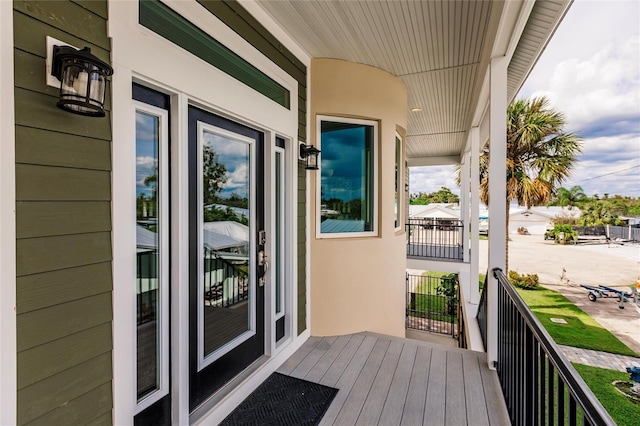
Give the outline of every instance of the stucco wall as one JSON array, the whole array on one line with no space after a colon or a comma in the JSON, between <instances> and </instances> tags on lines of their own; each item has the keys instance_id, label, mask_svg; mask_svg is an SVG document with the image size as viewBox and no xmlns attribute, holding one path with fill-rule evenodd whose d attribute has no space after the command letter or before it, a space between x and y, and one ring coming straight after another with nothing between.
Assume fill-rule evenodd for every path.
<instances>
[{"instance_id":1,"label":"stucco wall","mask_svg":"<svg viewBox=\"0 0 640 426\"><path fill-rule=\"evenodd\" d=\"M311 253L311 334L319 336L344 334L362 331L371 331L404 337L405 279L405 231L394 232L395 163L395 135L397 127L403 137L407 119L407 90L401 80L379 69L350 62L328 59L314 59L311 65L311 142L317 146L316 115L328 115L375 120L379 122L378 159L378 237L317 239L317 182L321 173L310 173L311 185Z\"/></svg>"}]
</instances>

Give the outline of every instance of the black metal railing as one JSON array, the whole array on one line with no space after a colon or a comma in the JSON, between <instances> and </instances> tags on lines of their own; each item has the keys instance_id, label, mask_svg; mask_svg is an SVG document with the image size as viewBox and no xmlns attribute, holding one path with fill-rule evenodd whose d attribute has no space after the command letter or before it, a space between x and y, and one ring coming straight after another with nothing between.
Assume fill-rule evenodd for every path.
<instances>
[{"instance_id":1,"label":"black metal railing","mask_svg":"<svg viewBox=\"0 0 640 426\"><path fill-rule=\"evenodd\" d=\"M223 255L215 251L205 248L204 253L204 280L205 302L207 306L222 307L229 307L247 300L248 298L248 273L242 268L247 266L246 260L241 260L236 264L222 257Z\"/></svg>"},{"instance_id":2,"label":"black metal railing","mask_svg":"<svg viewBox=\"0 0 640 426\"><path fill-rule=\"evenodd\" d=\"M464 225L461 220L456 220L429 218L410 218L406 224L407 244L407 257L430 258L458 260L463 260L463 249Z\"/></svg>"},{"instance_id":3,"label":"black metal railing","mask_svg":"<svg viewBox=\"0 0 640 426\"><path fill-rule=\"evenodd\" d=\"M137 323L138 325L155 320L156 316L157 302L157 288L158 284L157 269L157 250L142 251L137 253L136 272L136 281Z\"/></svg>"},{"instance_id":4,"label":"black metal railing","mask_svg":"<svg viewBox=\"0 0 640 426\"><path fill-rule=\"evenodd\" d=\"M449 335L456 337L457 332L458 300L458 287L457 280L451 281L445 277L411 275L407 274L406 279L407 292L406 301L406 328Z\"/></svg>"},{"instance_id":5,"label":"black metal railing","mask_svg":"<svg viewBox=\"0 0 640 426\"><path fill-rule=\"evenodd\" d=\"M465 320L465 316L462 305L461 287L458 284L457 288L456 295L458 301L457 306L457 332L458 336L457 339L459 348L467 349L468 345L467 344L466 327Z\"/></svg>"},{"instance_id":6,"label":"black metal railing","mask_svg":"<svg viewBox=\"0 0 640 426\"><path fill-rule=\"evenodd\" d=\"M487 300L486 296L487 290L488 272L485 277L483 288L481 294L476 317L478 322L479 328L483 343L484 350L487 351Z\"/></svg>"},{"instance_id":7,"label":"black metal railing","mask_svg":"<svg viewBox=\"0 0 640 426\"><path fill-rule=\"evenodd\" d=\"M498 323L497 338L498 344L496 368L512 425L528 424L611 425L615 423L573 367L561 353L558 347L513 287L500 269L496 268L492 271L498 282Z\"/></svg>"}]
</instances>

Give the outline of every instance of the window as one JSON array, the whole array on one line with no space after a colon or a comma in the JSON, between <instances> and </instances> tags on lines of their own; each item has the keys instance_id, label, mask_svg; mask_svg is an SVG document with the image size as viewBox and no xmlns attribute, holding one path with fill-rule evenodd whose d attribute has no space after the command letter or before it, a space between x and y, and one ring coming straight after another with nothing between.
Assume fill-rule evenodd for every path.
<instances>
[{"instance_id":1,"label":"window","mask_svg":"<svg viewBox=\"0 0 640 426\"><path fill-rule=\"evenodd\" d=\"M320 211L320 233L323 237L332 236L368 236L375 235L377 231L376 215L377 203L376 197L377 123L373 121L358 120L329 117L318 117L319 138L321 148Z\"/></svg>"},{"instance_id":2,"label":"window","mask_svg":"<svg viewBox=\"0 0 640 426\"><path fill-rule=\"evenodd\" d=\"M168 114L166 110L134 101L135 109L136 137L136 279L136 342L137 373L136 378L136 392L139 411L145 409L168 393L169 355L168 332L168 287L168 182L167 178L168 136Z\"/></svg>"},{"instance_id":3,"label":"window","mask_svg":"<svg viewBox=\"0 0 640 426\"><path fill-rule=\"evenodd\" d=\"M395 230L398 231L402 228L401 205L402 181L402 171L401 167L402 163L402 140L396 132L395 139L395 193L394 204Z\"/></svg>"}]
</instances>

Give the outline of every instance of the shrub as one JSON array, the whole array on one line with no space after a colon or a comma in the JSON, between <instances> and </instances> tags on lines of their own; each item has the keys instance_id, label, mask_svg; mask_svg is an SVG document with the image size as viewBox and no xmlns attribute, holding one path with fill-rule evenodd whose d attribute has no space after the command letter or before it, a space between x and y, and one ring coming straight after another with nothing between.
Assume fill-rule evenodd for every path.
<instances>
[{"instance_id":1,"label":"shrub","mask_svg":"<svg viewBox=\"0 0 640 426\"><path fill-rule=\"evenodd\" d=\"M440 285L436 287L436 294L447 297L446 309L448 315L456 315L457 309L457 290L459 278L457 273L451 273L441 277Z\"/></svg>"},{"instance_id":2,"label":"shrub","mask_svg":"<svg viewBox=\"0 0 640 426\"><path fill-rule=\"evenodd\" d=\"M577 232L573 229L571 225L566 224L562 225L555 225L553 229L546 232L547 238L553 239L557 242L561 241L562 237L564 237L564 241L573 241L577 240Z\"/></svg>"},{"instance_id":3,"label":"shrub","mask_svg":"<svg viewBox=\"0 0 640 426\"><path fill-rule=\"evenodd\" d=\"M510 282L516 287L529 290L533 290L537 289L539 282L539 278L537 274L526 274L521 275L515 271L509 271L509 274L508 274Z\"/></svg>"}]
</instances>

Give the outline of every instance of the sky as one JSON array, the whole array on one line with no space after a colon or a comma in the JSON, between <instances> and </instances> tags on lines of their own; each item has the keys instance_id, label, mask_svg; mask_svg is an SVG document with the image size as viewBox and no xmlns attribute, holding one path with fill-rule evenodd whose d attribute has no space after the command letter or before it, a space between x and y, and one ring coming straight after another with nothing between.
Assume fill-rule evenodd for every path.
<instances>
[{"instance_id":1,"label":"sky","mask_svg":"<svg viewBox=\"0 0 640 426\"><path fill-rule=\"evenodd\" d=\"M610 194L640 197L640 0L575 0L517 97L547 96L552 106L566 114L567 130L578 134L583 140L583 151L570 177L562 186L569 188L579 184L588 196ZM411 168L410 192L433 192L444 186L459 194L452 165L424 168Z\"/></svg>"}]
</instances>

